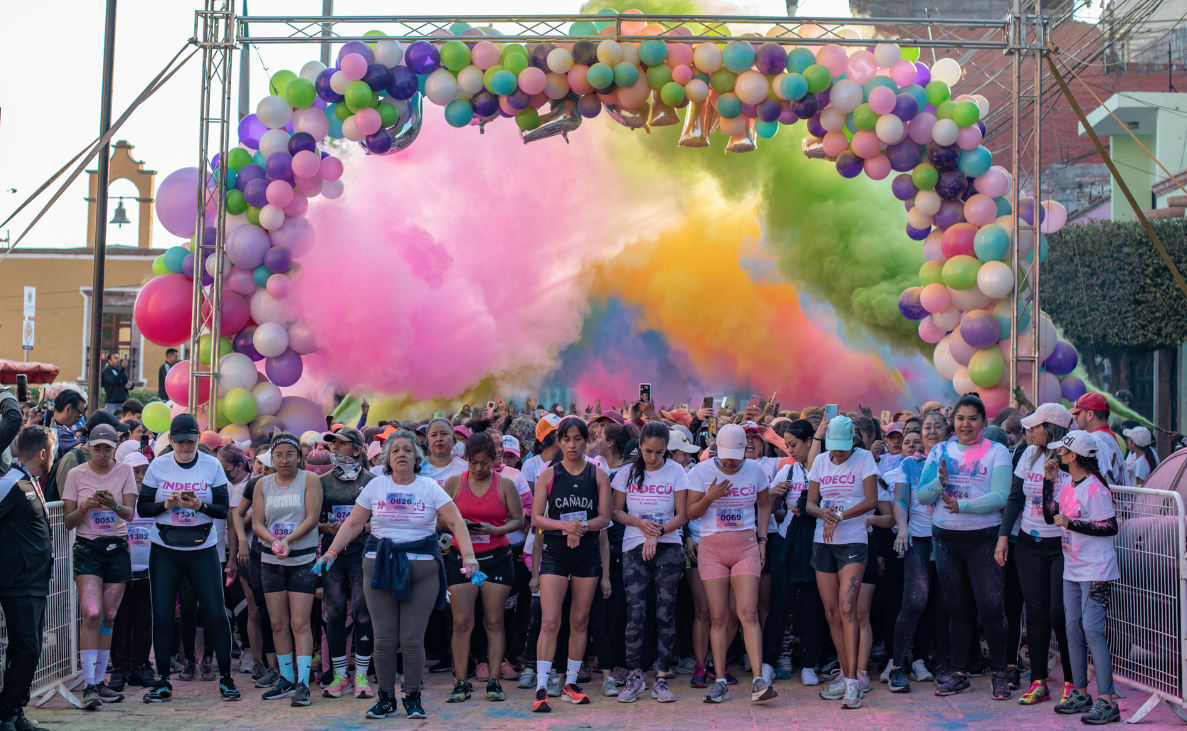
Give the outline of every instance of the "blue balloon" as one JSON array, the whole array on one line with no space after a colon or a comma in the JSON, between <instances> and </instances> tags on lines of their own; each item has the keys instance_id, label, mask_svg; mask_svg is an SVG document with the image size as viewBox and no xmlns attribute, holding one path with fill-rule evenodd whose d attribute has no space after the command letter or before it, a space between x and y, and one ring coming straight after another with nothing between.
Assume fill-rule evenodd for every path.
<instances>
[{"instance_id":1,"label":"blue balloon","mask_svg":"<svg viewBox=\"0 0 1187 731\"><path fill-rule=\"evenodd\" d=\"M816 63L815 57L812 51L806 48L796 48L788 54L786 65L786 70L790 73L801 73L810 66Z\"/></svg>"},{"instance_id":2,"label":"blue balloon","mask_svg":"<svg viewBox=\"0 0 1187 731\"><path fill-rule=\"evenodd\" d=\"M184 260L189 253L184 246L174 246L168 248L164 254L163 263L170 273L181 273Z\"/></svg>"},{"instance_id":3,"label":"blue balloon","mask_svg":"<svg viewBox=\"0 0 1187 731\"><path fill-rule=\"evenodd\" d=\"M262 180L265 176L265 171L262 164L257 164L253 162L242 167L237 174L235 187L241 191L245 191L247 184L254 180ZM262 156L258 152L255 154L260 156L262 163Z\"/></svg>"},{"instance_id":4,"label":"blue balloon","mask_svg":"<svg viewBox=\"0 0 1187 731\"><path fill-rule=\"evenodd\" d=\"M342 130L342 120L338 119L335 112L337 104L329 104L324 111L329 123L329 127L328 136L333 139L342 139L344 136Z\"/></svg>"},{"instance_id":5,"label":"blue balloon","mask_svg":"<svg viewBox=\"0 0 1187 731\"><path fill-rule=\"evenodd\" d=\"M386 89L390 97L399 100L408 100L418 91L418 82L416 74L406 66L396 66L390 70Z\"/></svg>"},{"instance_id":6,"label":"blue balloon","mask_svg":"<svg viewBox=\"0 0 1187 731\"><path fill-rule=\"evenodd\" d=\"M977 258L983 263L1002 260L1008 252L1010 243L1010 235L1005 229L996 224L988 224L977 231L974 240L974 248Z\"/></svg>"},{"instance_id":7,"label":"blue balloon","mask_svg":"<svg viewBox=\"0 0 1187 731\"><path fill-rule=\"evenodd\" d=\"M977 177L986 173L992 166L992 154L983 146L979 146L972 150L966 150L961 153L958 167L962 172L971 177Z\"/></svg>"},{"instance_id":8,"label":"blue balloon","mask_svg":"<svg viewBox=\"0 0 1187 731\"><path fill-rule=\"evenodd\" d=\"M389 78L389 70L383 65L372 63L369 67L361 80L369 86L374 91L381 91L385 89Z\"/></svg>"},{"instance_id":9,"label":"blue balloon","mask_svg":"<svg viewBox=\"0 0 1187 731\"><path fill-rule=\"evenodd\" d=\"M458 128L468 125L474 115L473 108L470 102L465 99L460 98L452 100L445 108L444 115L446 120L449 125L453 127Z\"/></svg>"},{"instance_id":10,"label":"blue balloon","mask_svg":"<svg viewBox=\"0 0 1187 731\"><path fill-rule=\"evenodd\" d=\"M258 166L262 169L264 168L266 161L264 156L257 150L253 155L252 159L252 163Z\"/></svg>"},{"instance_id":11,"label":"blue balloon","mask_svg":"<svg viewBox=\"0 0 1187 731\"><path fill-rule=\"evenodd\" d=\"M272 274L265 265L261 264L253 272L253 280L259 287L266 287L268 279Z\"/></svg>"},{"instance_id":12,"label":"blue balloon","mask_svg":"<svg viewBox=\"0 0 1187 731\"><path fill-rule=\"evenodd\" d=\"M300 151L316 151L316 141L311 134L304 132L297 132L289 138L288 149L290 155L295 155Z\"/></svg>"},{"instance_id":13,"label":"blue balloon","mask_svg":"<svg viewBox=\"0 0 1187 731\"><path fill-rule=\"evenodd\" d=\"M1012 213L1012 206L1009 200L1004 197L999 197L994 199L997 206L997 211L998 217Z\"/></svg>"},{"instance_id":14,"label":"blue balloon","mask_svg":"<svg viewBox=\"0 0 1187 731\"><path fill-rule=\"evenodd\" d=\"M235 188L238 175L235 170L228 168L226 172L227 176L226 183L226 189L229 190Z\"/></svg>"},{"instance_id":15,"label":"blue balloon","mask_svg":"<svg viewBox=\"0 0 1187 731\"><path fill-rule=\"evenodd\" d=\"M330 80L333 75L338 69L332 68L328 68L320 72L314 83L318 96L328 103L336 103L344 101L344 96L335 92L330 85Z\"/></svg>"},{"instance_id":16,"label":"blue balloon","mask_svg":"<svg viewBox=\"0 0 1187 731\"><path fill-rule=\"evenodd\" d=\"M751 43L741 40L728 42L723 51L723 59L725 67L735 73L741 73L751 68L755 62L756 51Z\"/></svg>"}]
</instances>

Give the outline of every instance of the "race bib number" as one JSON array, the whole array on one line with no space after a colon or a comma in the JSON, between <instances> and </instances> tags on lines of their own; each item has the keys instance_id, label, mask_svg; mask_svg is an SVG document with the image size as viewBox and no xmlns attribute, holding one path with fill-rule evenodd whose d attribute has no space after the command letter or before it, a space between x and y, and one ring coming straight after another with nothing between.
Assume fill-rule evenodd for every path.
<instances>
[{"instance_id":1,"label":"race bib number","mask_svg":"<svg viewBox=\"0 0 1187 731\"><path fill-rule=\"evenodd\" d=\"M945 489L945 494L949 497L956 500L969 499L971 495L970 491L951 488Z\"/></svg>"},{"instance_id":2,"label":"race bib number","mask_svg":"<svg viewBox=\"0 0 1187 731\"><path fill-rule=\"evenodd\" d=\"M414 493L389 493L386 500L388 510L399 513L410 513L415 511L416 499Z\"/></svg>"},{"instance_id":3,"label":"race bib number","mask_svg":"<svg viewBox=\"0 0 1187 731\"><path fill-rule=\"evenodd\" d=\"M1061 541L1063 550L1067 551L1071 551L1071 545L1070 536L1065 530L1061 537Z\"/></svg>"},{"instance_id":4,"label":"race bib number","mask_svg":"<svg viewBox=\"0 0 1187 731\"><path fill-rule=\"evenodd\" d=\"M353 505L334 505L332 509L333 522L339 523L343 523L346 521L353 509Z\"/></svg>"},{"instance_id":5,"label":"race bib number","mask_svg":"<svg viewBox=\"0 0 1187 731\"><path fill-rule=\"evenodd\" d=\"M587 517L587 511L583 510L567 513L563 513L559 516L561 521L579 520L585 520ZM567 535L567 531L562 531L562 535Z\"/></svg>"},{"instance_id":6,"label":"race bib number","mask_svg":"<svg viewBox=\"0 0 1187 731\"><path fill-rule=\"evenodd\" d=\"M1041 520L1044 519L1042 501L1042 497L1036 497L1031 499L1030 504L1030 518Z\"/></svg>"},{"instance_id":7,"label":"race bib number","mask_svg":"<svg viewBox=\"0 0 1187 731\"><path fill-rule=\"evenodd\" d=\"M128 534L129 544L133 547L148 547L150 542L150 531L148 526L140 525L128 524Z\"/></svg>"},{"instance_id":8,"label":"race bib number","mask_svg":"<svg viewBox=\"0 0 1187 731\"><path fill-rule=\"evenodd\" d=\"M118 518L115 511L104 510L106 511L91 511L90 513L92 530L102 533L112 533L115 529Z\"/></svg>"},{"instance_id":9,"label":"race bib number","mask_svg":"<svg viewBox=\"0 0 1187 731\"><path fill-rule=\"evenodd\" d=\"M658 514L640 514L640 519L651 522L661 527L666 524L668 518L666 515Z\"/></svg>"},{"instance_id":10,"label":"race bib number","mask_svg":"<svg viewBox=\"0 0 1187 731\"><path fill-rule=\"evenodd\" d=\"M821 504L820 503L822 509L829 510L840 516L844 511L846 506L844 500L838 499L822 499Z\"/></svg>"},{"instance_id":11,"label":"race bib number","mask_svg":"<svg viewBox=\"0 0 1187 731\"><path fill-rule=\"evenodd\" d=\"M472 544L489 544L491 541L491 536L484 534L470 534L470 539Z\"/></svg>"},{"instance_id":12,"label":"race bib number","mask_svg":"<svg viewBox=\"0 0 1187 731\"><path fill-rule=\"evenodd\" d=\"M171 509L171 524L175 526L192 526L197 524L197 511L184 508L178 506Z\"/></svg>"},{"instance_id":13,"label":"race bib number","mask_svg":"<svg viewBox=\"0 0 1187 731\"><path fill-rule=\"evenodd\" d=\"M296 523L288 522L277 522L272 524L271 531L275 538L279 540L283 539L289 536L294 532L297 525Z\"/></svg>"},{"instance_id":14,"label":"race bib number","mask_svg":"<svg viewBox=\"0 0 1187 731\"><path fill-rule=\"evenodd\" d=\"M742 530L744 521L744 514L742 510L718 510L716 516L716 526L717 530Z\"/></svg>"}]
</instances>

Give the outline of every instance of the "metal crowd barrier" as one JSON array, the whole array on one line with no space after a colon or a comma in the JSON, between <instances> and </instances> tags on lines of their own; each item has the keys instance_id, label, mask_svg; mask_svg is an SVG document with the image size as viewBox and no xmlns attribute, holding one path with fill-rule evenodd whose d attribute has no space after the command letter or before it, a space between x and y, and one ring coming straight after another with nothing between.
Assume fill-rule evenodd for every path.
<instances>
[{"instance_id":1,"label":"metal crowd barrier","mask_svg":"<svg viewBox=\"0 0 1187 731\"><path fill-rule=\"evenodd\" d=\"M81 703L70 691L83 681L78 658L78 639L79 621L76 589L73 577L73 564L72 555L73 531L67 531L64 524L63 502L55 501L46 505L52 533L54 561L47 604L41 657L32 683L30 695L38 707L43 705L58 693L74 705L81 707ZM0 614L0 668L4 663L4 657L8 644L7 630L2 611Z\"/></svg>"},{"instance_id":2,"label":"metal crowd barrier","mask_svg":"<svg viewBox=\"0 0 1187 731\"><path fill-rule=\"evenodd\" d=\"M1107 627L1114 677L1152 695L1126 722L1137 723L1162 701L1180 718L1187 721L1187 685L1187 592L1187 525L1183 499L1177 492L1133 487L1110 486L1120 529L1114 541L1120 570L1120 580L1114 584L1108 609Z\"/></svg>"}]
</instances>

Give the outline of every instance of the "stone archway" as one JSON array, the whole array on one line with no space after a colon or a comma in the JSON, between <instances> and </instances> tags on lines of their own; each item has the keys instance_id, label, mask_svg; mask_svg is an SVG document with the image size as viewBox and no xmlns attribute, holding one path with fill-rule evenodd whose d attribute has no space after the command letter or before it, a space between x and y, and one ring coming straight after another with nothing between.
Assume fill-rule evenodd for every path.
<instances>
[{"instance_id":1,"label":"stone archway","mask_svg":"<svg viewBox=\"0 0 1187 731\"><path fill-rule=\"evenodd\" d=\"M144 163L134 160L129 152L134 148L124 140L120 140L115 143L110 164L108 186L115 180L124 179L131 181L138 189L139 216L138 249L152 249L152 232L153 210L156 171L143 170ZM98 172L94 170L89 170L88 225L87 246L93 249L95 245Z\"/></svg>"}]
</instances>

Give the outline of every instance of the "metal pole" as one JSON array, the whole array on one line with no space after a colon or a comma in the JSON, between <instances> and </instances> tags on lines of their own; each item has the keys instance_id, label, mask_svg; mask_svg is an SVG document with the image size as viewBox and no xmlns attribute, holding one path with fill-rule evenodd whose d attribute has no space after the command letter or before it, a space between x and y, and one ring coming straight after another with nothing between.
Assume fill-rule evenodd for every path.
<instances>
[{"instance_id":1,"label":"metal pole","mask_svg":"<svg viewBox=\"0 0 1187 731\"><path fill-rule=\"evenodd\" d=\"M245 42L241 47L241 64L239 78L239 88L238 111L240 121L252 111L251 106L250 83L250 56L251 48L250 44ZM248 37L248 24L243 25L243 37ZM247 0L243 0L244 15L248 14Z\"/></svg>"},{"instance_id":2,"label":"metal pole","mask_svg":"<svg viewBox=\"0 0 1187 731\"><path fill-rule=\"evenodd\" d=\"M321 47L321 62L328 67L330 66L331 52L331 43L327 40L322 42ZM329 17L333 16L333 0L322 0L322 13L323 17ZM332 34L331 29L331 24L327 23L322 23L322 37L326 39L330 38Z\"/></svg>"},{"instance_id":3,"label":"metal pole","mask_svg":"<svg viewBox=\"0 0 1187 731\"><path fill-rule=\"evenodd\" d=\"M1021 21L1021 0L1014 0L1009 33L1009 44L1014 47L1012 63L1012 119L1013 141L1011 147L1011 165L1012 183L1011 202L1013 214L1012 230L1011 265L1013 273L1013 288L1011 293L1010 334L1010 361L1007 365L1010 375L1010 400L1013 407L1018 405L1016 394L1019 383L1018 356L1018 323L1020 296L1018 275L1020 261L1018 246L1022 229L1018 216L1020 193L1020 145L1022 138L1020 126L1021 53L1019 48L1023 32Z\"/></svg>"},{"instance_id":4,"label":"metal pole","mask_svg":"<svg viewBox=\"0 0 1187 731\"><path fill-rule=\"evenodd\" d=\"M103 294L105 286L105 260L110 154L110 144L105 144L99 152L95 238L92 290L90 350L88 362L88 413L93 414L99 407L99 395L102 358L100 354L101 349L103 314ZM103 83L101 97L100 136L106 135L111 125L111 115L115 35L117 0L107 0L105 28Z\"/></svg>"},{"instance_id":5,"label":"metal pole","mask_svg":"<svg viewBox=\"0 0 1187 731\"><path fill-rule=\"evenodd\" d=\"M1032 298L1032 312L1031 325L1033 336L1032 399L1036 406L1041 403L1040 393L1041 331L1040 289L1041 247L1042 239L1040 226L1042 215L1040 203L1041 190L1041 143L1042 101L1042 62L1046 40L1045 25L1041 12L1041 0L1035 0L1034 14L1034 80L1032 158L1033 172L1033 203L1032 254L1030 283ZM1057 394L1056 402L1060 401Z\"/></svg>"}]
</instances>

